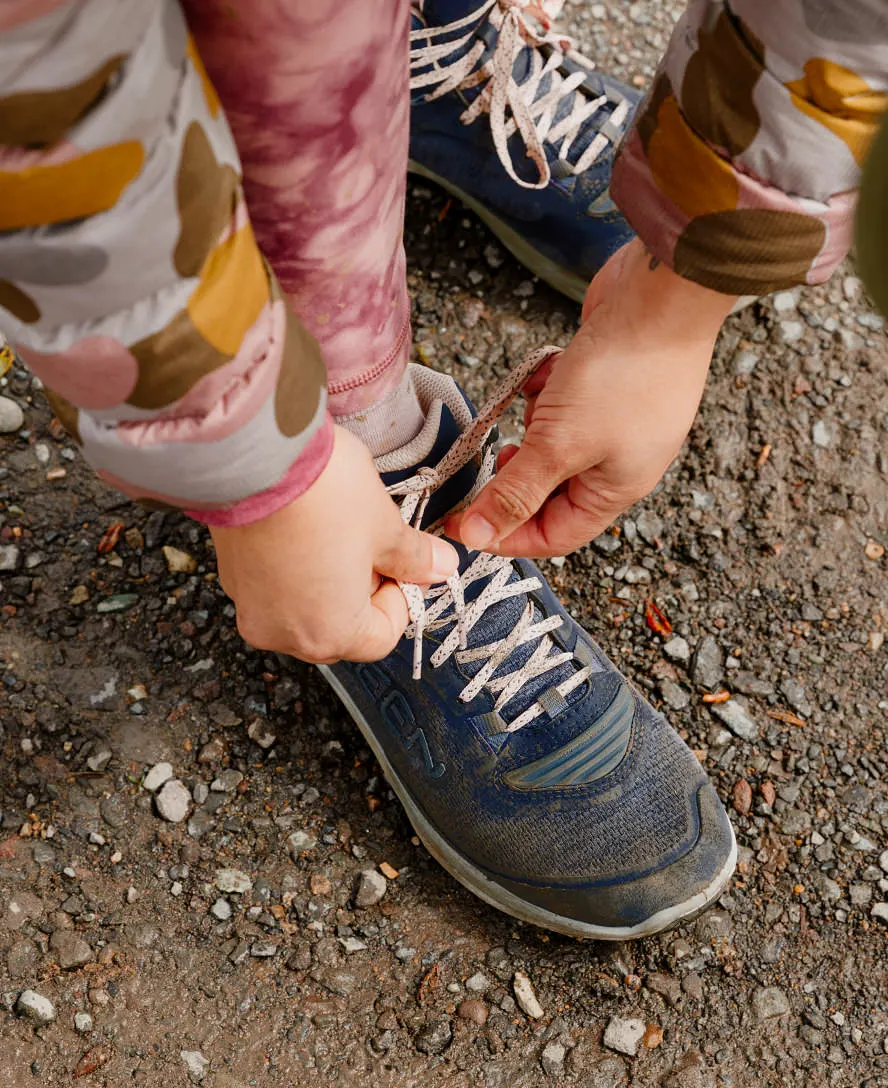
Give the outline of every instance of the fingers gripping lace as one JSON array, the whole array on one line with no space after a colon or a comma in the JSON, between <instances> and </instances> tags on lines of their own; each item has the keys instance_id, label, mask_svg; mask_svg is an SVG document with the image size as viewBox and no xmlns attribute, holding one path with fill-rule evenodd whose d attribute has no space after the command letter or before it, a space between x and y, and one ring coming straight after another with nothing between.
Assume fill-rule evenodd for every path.
<instances>
[{"instance_id":1,"label":"fingers gripping lace","mask_svg":"<svg viewBox=\"0 0 888 1088\"><path fill-rule=\"evenodd\" d=\"M474 11L460 20L440 27L432 26L411 32L411 89L431 88L426 100L436 99L454 90L482 89L460 118L468 126L484 112L489 113L492 138L499 158L511 179L524 188L543 189L550 183L551 172L543 145L547 141L558 150L558 159L565 169L578 175L590 167L607 145L610 137L599 131L574 164L569 161L569 152L587 121L609 100L606 94L593 99L577 93L587 77L582 69L564 78L559 71L567 51L574 61L591 69L594 65L574 49L570 39L550 31L550 20L556 17L564 0L486 0ZM538 171L538 180L531 183L518 176L508 145L509 138L517 131ZM491 59L481 62L487 46L480 38L464 54L461 50L471 42L479 21L486 16L499 28ZM519 85L513 77L514 62L523 46L531 46L530 70ZM629 102L620 101L610 117L610 131L619 131L629 118ZM556 123L555 115L564 100L571 102L567 114ZM540 46L552 47L546 60ZM527 16L534 17L544 29L539 30ZM547 78L550 86L544 94L541 89Z\"/></svg>"},{"instance_id":2,"label":"fingers gripping lace","mask_svg":"<svg viewBox=\"0 0 888 1088\"><path fill-rule=\"evenodd\" d=\"M479 551L466 569L441 584L424 590L413 583L398 582L407 602L411 622L405 634L413 639L413 677L420 679L423 660L423 637L425 632L452 628L429 659L433 669L442 666L454 653L460 663L485 662L459 695L461 700L469 703L485 687L496 696L495 711L501 711L526 683L572 660L572 653L558 651L548 635L564 622L557 614L535 622L533 604L529 601L520 619L504 639L468 650L467 635L490 607L508 598L527 594L541 587L540 579L533 577L511 581L513 570L511 559ZM465 430L437 466L420 468L414 476L389 487L389 494L403 497L400 509L403 522L419 528L431 494L483 450L482 463L475 486L464 502L468 503L494 475L496 458L493 449L485 446L488 431L532 373L545 361L561 351L556 347L548 347L529 353L492 394L471 426ZM518 647L538 640L537 648L521 666L500 675L494 675ZM564 697L586 680L593 670L585 665L555 688ZM506 726L513 733L542 713L543 707L536 702ZM465 588L482 579L487 583L471 604L465 605Z\"/></svg>"}]
</instances>

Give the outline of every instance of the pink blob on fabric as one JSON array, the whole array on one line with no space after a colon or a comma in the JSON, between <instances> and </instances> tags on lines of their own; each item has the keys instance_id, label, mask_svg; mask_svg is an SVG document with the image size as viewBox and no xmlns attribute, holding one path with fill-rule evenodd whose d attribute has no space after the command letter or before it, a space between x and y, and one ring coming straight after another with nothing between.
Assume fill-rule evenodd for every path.
<instances>
[{"instance_id":1,"label":"pink blob on fabric","mask_svg":"<svg viewBox=\"0 0 888 1088\"><path fill-rule=\"evenodd\" d=\"M78 408L89 410L109 409L124 402L136 386L139 375L138 361L125 346L111 336L100 335L85 337L63 352L45 353L25 348L20 352L31 368L46 385Z\"/></svg>"}]
</instances>

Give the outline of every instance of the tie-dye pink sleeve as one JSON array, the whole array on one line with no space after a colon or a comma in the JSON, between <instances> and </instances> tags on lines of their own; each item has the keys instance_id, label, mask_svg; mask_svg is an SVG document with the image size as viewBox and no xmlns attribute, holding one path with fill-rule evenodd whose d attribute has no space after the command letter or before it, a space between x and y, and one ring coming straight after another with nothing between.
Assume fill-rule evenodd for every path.
<instances>
[{"instance_id":1,"label":"tie-dye pink sleeve","mask_svg":"<svg viewBox=\"0 0 888 1088\"><path fill-rule=\"evenodd\" d=\"M221 106L190 38L177 0L81 0L69 2L5 0L0 6L0 327L45 384L52 406L101 477L137 500L183 508L206 521L234 524L257 519L292 500L318 477L332 449L332 427L326 405L326 372L319 345L296 317L257 245L242 190L239 158Z\"/></svg>"},{"instance_id":2,"label":"tie-dye pink sleeve","mask_svg":"<svg viewBox=\"0 0 888 1088\"><path fill-rule=\"evenodd\" d=\"M848 252L859 172L888 100L888 5L879 0L695 0L677 26L653 86L615 163L612 185L614 199L650 250L684 277L729 294L758 296L783 287L825 281Z\"/></svg>"}]
</instances>

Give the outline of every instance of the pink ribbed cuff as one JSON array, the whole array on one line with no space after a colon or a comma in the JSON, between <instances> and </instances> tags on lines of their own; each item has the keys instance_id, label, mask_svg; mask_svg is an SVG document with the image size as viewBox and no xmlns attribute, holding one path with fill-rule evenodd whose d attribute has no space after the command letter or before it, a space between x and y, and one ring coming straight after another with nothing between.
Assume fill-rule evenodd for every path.
<instances>
[{"instance_id":1,"label":"pink ribbed cuff","mask_svg":"<svg viewBox=\"0 0 888 1088\"><path fill-rule=\"evenodd\" d=\"M243 526L265 518L292 502L311 487L326 466L332 452L334 440L334 427L332 417L327 413L324 423L279 482L266 490L241 500L231 507L217 510L187 510L185 514L208 526L229 528Z\"/></svg>"}]
</instances>

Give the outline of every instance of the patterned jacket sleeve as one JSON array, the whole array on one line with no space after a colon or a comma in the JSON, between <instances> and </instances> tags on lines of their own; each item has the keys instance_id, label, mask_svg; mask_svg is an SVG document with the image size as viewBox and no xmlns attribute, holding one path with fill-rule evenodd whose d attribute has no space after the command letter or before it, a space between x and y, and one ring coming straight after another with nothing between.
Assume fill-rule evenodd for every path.
<instances>
[{"instance_id":1,"label":"patterned jacket sleeve","mask_svg":"<svg viewBox=\"0 0 888 1088\"><path fill-rule=\"evenodd\" d=\"M325 465L332 446L332 425L326 410L326 372L318 345L291 312L255 241L241 189L239 161L229 128L174 0L0 0L0 327L45 384L53 408L102 478L138 500L177 506L210 523L239 524L266 515L308 488Z\"/></svg>"},{"instance_id":2,"label":"patterned jacket sleeve","mask_svg":"<svg viewBox=\"0 0 888 1088\"><path fill-rule=\"evenodd\" d=\"M650 251L682 276L727 294L750 295L827 279L849 249L859 172L888 100L888 4L883 0L695 0L677 26L658 74L614 166L612 196Z\"/></svg>"}]
</instances>

